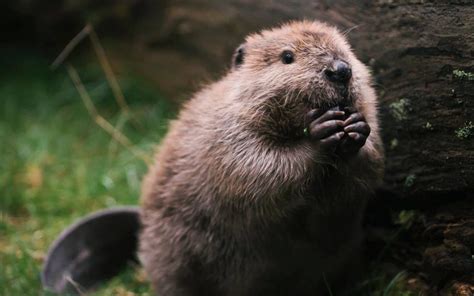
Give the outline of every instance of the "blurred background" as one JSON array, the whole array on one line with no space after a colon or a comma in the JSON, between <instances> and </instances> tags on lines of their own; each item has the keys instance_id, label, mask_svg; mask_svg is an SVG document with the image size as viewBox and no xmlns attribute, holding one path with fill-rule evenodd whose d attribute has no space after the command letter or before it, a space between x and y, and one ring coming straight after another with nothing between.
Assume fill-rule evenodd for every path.
<instances>
[{"instance_id":1,"label":"blurred background","mask_svg":"<svg viewBox=\"0 0 474 296\"><path fill-rule=\"evenodd\" d=\"M384 140L387 152L387 172L384 186L369 209L367 220L370 268L360 289L361 295L437 295L473 295L474 291L473 230L472 196L474 185L473 107L474 85L474 3L468 0L450 1L353 1L271 0L259 1L237 0L220 1L216 0L112 0L102 1L80 0L2 0L0 11L0 295L32 295L45 294L40 285L39 272L48 247L61 230L80 217L99 209L120 205L137 205L141 180L160 140L166 132L169 120L175 117L181 103L203 85L220 77L229 67L232 52L248 33L294 19L316 19L326 21L345 31L357 54L373 71L379 97ZM98 291L96 295L146 295L150 293L144 274L137 265L130 268Z\"/></svg>"}]
</instances>

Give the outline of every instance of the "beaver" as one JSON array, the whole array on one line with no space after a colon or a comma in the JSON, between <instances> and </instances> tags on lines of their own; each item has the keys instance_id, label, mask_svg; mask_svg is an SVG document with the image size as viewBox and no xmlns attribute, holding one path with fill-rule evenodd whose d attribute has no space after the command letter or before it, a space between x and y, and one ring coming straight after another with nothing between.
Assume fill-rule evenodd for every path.
<instances>
[{"instance_id":1,"label":"beaver","mask_svg":"<svg viewBox=\"0 0 474 296\"><path fill-rule=\"evenodd\" d=\"M377 116L377 102L369 71L355 56L345 38L335 27L316 21L296 21L249 35L234 54L231 67L222 79L205 87L185 103L177 119L173 121L157 155L156 162L150 169L143 182L141 206L142 230L140 236L139 256L157 295L322 295L327 292L338 293L333 281L345 282L351 266L356 266L362 239L361 221L367 200L381 180L383 172L383 152Z\"/></svg>"}]
</instances>

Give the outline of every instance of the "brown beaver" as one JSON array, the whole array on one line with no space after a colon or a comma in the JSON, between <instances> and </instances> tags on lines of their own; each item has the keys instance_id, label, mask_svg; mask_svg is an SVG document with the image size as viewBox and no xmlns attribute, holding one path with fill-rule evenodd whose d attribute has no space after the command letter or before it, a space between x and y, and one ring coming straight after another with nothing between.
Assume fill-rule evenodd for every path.
<instances>
[{"instance_id":1,"label":"brown beaver","mask_svg":"<svg viewBox=\"0 0 474 296\"><path fill-rule=\"evenodd\" d=\"M142 196L142 231L140 239L140 257L157 295L321 295L327 291L338 292L331 282L335 279L342 283L361 245L361 220L366 201L383 175L383 151L378 128L376 98L368 69L355 57L343 35L334 28L321 22L295 22L248 36L244 44L235 52L232 69L220 80L206 87L185 104L177 120L173 122L153 166L144 180Z\"/></svg>"}]
</instances>

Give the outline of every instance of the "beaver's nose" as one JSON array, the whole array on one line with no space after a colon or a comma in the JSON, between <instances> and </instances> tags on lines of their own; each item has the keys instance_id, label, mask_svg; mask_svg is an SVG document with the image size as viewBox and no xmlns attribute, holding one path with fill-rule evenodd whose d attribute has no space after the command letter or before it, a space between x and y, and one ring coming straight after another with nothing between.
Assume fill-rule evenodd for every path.
<instances>
[{"instance_id":1,"label":"beaver's nose","mask_svg":"<svg viewBox=\"0 0 474 296\"><path fill-rule=\"evenodd\" d=\"M343 83L347 83L350 79L352 75L352 72L350 66L345 62L340 60L336 60L332 65L332 66L325 70L324 72L326 76L330 81L334 82Z\"/></svg>"}]
</instances>

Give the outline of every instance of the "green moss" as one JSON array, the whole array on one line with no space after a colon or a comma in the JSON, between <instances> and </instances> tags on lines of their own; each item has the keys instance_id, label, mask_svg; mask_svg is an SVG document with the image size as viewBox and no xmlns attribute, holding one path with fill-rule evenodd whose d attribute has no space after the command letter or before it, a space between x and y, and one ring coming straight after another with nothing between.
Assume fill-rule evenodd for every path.
<instances>
[{"instance_id":1,"label":"green moss","mask_svg":"<svg viewBox=\"0 0 474 296\"><path fill-rule=\"evenodd\" d=\"M474 125L471 120L470 122L466 122L464 126L460 128L455 131L456 137L463 140L466 139L470 138L474 133Z\"/></svg>"},{"instance_id":2,"label":"green moss","mask_svg":"<svg viewBox=\"0 0 474 296\"><path fill-rule=\"evenodd\" d=\"M399 213L397 218L395 219L395 223L401 225L403 228L408 229L409 229L415 220L416 219L416 215L415 211L411 210L404 210Z\"/></svg>"},{"instance_id":3,"label":"green moss","mask_svg":"<svg viewBox=\"0 0 474 296\"><path fill-rule=\"evenodd\" d=\"M427 130L431 130L430 131L434 130L434 128L430 122L426 122L426 123L423 128Z\"/></svg>"},{"instance_id":4,"label":"green moss","mask_svg":"<svg viewBox=\"0 0 474 296\"><path fill-rule=\"evenodd\" d=\"M410 103L409 99L403 98L395 102L394 102L389 105L390 111L390 112L394 118L398 121L402 121L407 119L408 118L408 114Z\"/></svg>"},{"instance_id":5,"label":"green moss","mask_svg":"<svg viewBox=\"0 0 474 296\"><path fill-rule=\"evenodd\" d=\"M390 143L390 149L392 149L392 150L396 148L398 145L398 141L399 143L398 139L395 138L391 140Z\"/></svg>"},{"instance_id":6,"label":"green moss","mask_svg":"<svg viewBox=\"0 0 474 296\"><path fill-rule=\"evenodd\" d=\"M452 73L454 78L461 80L474 80L474 73L468 72L461 70L453 70L453 72Z\"/></svg>"},{"instance_id":7,"label":"green moss","mask_svg":"<svg viewBox=\"0 0 474 296\"><path fill-rule=\"evenodd\" d=\"M416 175L415 174L411 174L406 177L404 182L404 186L408 188L413 186L416 179Z\"/></svg>"}]
</instances>

